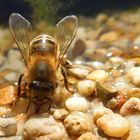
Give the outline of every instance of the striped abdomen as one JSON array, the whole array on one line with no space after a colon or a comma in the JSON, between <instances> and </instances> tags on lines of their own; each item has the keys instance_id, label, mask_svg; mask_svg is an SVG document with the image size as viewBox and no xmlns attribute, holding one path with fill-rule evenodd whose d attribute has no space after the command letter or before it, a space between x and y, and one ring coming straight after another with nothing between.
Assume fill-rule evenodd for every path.
<instances>
[{"instance_id":1,"label":"striped abdomen","mask_svg":"<svg viewBox=\"0 0 140 140\"><path fill-rule=\"evenodd\" d=\"M36 54L43 54L41 55L48 53L54 55L56 54L56 42L54 38L50 36L46 35L40 35L36 37L31 41L30 45L31 49L30 51L31 51L30 53L31 55Z\"/></svg>"}]
</instances>

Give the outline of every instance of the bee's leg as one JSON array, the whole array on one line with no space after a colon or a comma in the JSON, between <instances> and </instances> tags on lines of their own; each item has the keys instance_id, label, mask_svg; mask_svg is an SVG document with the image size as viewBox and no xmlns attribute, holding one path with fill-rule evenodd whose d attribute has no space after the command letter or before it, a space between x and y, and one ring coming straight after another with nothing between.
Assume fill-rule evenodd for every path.
<instances>
[{"instance_id":1,"label":"bee's leg","mask_svg":"<svg viewBox=\"0 0 140 140\"><path fill-rule=\"evenodd\" d=\"M50 103L48 107L48 110L50 110L52 103L52 99L48 97L45 97L45 100L46 98L49 102ZM47 101L44 103L43 104L47 103ZM42 104L41 103L41 105L42 105Z\"/></svg>"},{"instance_id":2,"label":"bee's leg","mask_svg":"<svg viewBox=\"0 0 140 140\"><path fill-rule=\"evenodd\" d=\"M26 95L28 96L25 97L30 100L29 101L28 105L26 109L26 112L24 113L27 113L32 102L33 102L31 96ZM29 94L31 95L31 89L33 88L29 88L28 91Z\"/></svg>"},{"instance_id":3,"label":"bee's leg","mask_svg":"<svg viewBox=\"0 0 140 140\"><path fill-rule=\"evenodd\" d=\"M66 89L70 92L74 93L75 91L73 89L73 91L70 89L69 89L67 77L68 76L66 71L65 68L62 67L61 70L62 74L64 78L64 82Z\"/></svg>"},{"instance_id":4,"label":"bee's leg","mask_svg":"<svg viewBox=\"0 0 140 140\"><path fill-rule=\"evenodd\" d=\"M28 106L27 106L25 114L26 113L27 113L29 108L31 104L31 100L29 100Z\"/></svg>"},{"instance_id":5,"label":"bee's leg","mask_svg":"<svg viewBox=\"0 0 140 140\"><path fill-rule=\"evenodd\" d=\"M50 110L52 103L52 99L48 98L46 99L48 99L50 103L48 107L48 110Z\"/></svg>"},{"instance_id":6,"label":"bee's leg","mask_svg":"<svg viewBox=\"0 0 140 140\"><path fill-rule=\"evenodd\" d=\"M35 103L34 106L35 104L35 113L39 113L40 109L40 104Z\"/></svg>"},{"instance_id":7,"label":"bee's leg","mask_svg":"<svg viewBox=\"0 0 140 140\"><path fill-rule=\"evenodd\" d=\"M14 101L11 105L14 105L15 106L18 101L20 96L21 96L21 86L22 78L24 74L22 74L19 76L17 88L17 93L16 97Z\"/></svg>"},{"instance_id":8,"label":"bee's leg","mask_svg":"<svg viewBox=\"0 0 140 140\"><path fill-rule=\"evenodd\" d=\"M21 85L22 79L24 75L25 74L21 74L19 77L18 82L17 92L17 96L20 97L21 95Z\"/></svg>"}]
</instances>

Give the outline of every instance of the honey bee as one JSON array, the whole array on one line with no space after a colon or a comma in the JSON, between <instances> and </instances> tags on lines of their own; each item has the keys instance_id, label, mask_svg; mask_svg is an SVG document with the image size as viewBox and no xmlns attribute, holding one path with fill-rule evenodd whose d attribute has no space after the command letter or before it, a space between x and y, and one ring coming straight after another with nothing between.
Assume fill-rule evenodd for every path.
<instances>
[{"instance_id":1,"label":"honey bee","mask_svg":"<svg viewBox=\"0 0 140 140\"><path fill-rule=\"evenodd\" d=\"M24 61L26 68L24 74L21 74L18 81L17 92L17 98L16 103L21 95L21 86L22 78L25 78L26 88L27 91L24 96L29 99L30 102L28 106L29 107L32 101L35 105L35 111L39 113L40 106L45 103L49 101L50 101L49 107L48 110L50 108L52 101L53 100L49 97L54 94L55 90L56 89L59 82L57 73L60 68L64 78L64 82L67 89L69 90L68 87L67 79L66 74L66 68L68 64L64 61L64 57L77 31L78 26L78 22L77 17L73 15L67 16L65 17L56 24L56 31L54 36L53 37L49 35L45 34L42 34L36 37L31 40L30 34L32 29L30 22L25 19L24 17L17 13L14 13L10 15L9 22L9 26L14 39L20 51Z\"/></svg>"}]
</instances>

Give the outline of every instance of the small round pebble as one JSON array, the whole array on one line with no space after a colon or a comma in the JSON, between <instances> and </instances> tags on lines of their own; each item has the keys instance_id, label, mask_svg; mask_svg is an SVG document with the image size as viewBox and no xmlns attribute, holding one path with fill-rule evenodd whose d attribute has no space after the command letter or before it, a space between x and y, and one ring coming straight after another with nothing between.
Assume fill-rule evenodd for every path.
<instances>
[{"instance_id":1,"label":"small round pebble","mask_svg":"<svg viewBox=\"0 0 140 140\"><path fill-rule=\"evenodd\" d=\"M65 109L56 109L53 114L53 116L55 119L62 120L68 115L68 111Z\"/></svg>"},{"instance_id":2,"label":"small round pebble","mask_svg":"<svg viewBox=\"0 0 140 140\"><path fill-rule=\"evenodd\" d=\"M90 132L87 132L83 134L76 140L98 140L98 139L94 134Z\"/></svg>"},{"instance_id":3,"label":"small round pebble","mask_svg":"<svg viewBox=\"0 0 140 140\"><path fill-rule=\"evenodd\" d=\"M92 71L88 76L87 74L87 79L97 81L107 81L105 80L109 79L109 75L106 71L102 70L94 70L96 71Z\"/></svg>"},{"instance_id":4,"label":"small round pebble","mask_svg":"<svg viewBox=\"0 0 140 140\"><path fill-rule=\"evenodd\" d=\"M91 120L90 116L86 115L85 113L79 112L73 112L67 116L64 121L64 125L67 131L70 135L73 135L78 136L86 132L88 132L92 131L92 125L91 127L92 122L92 118Z\"/></svg>"},{"instance_id":5,"label":"small round pebble","mask_svg":"<svg viewBox=\"0 0 140 140\"><path fill-rule=\"evenodd\" d=\"M113 113L111 114L106 114L99 118L96 122L98 127L101 128L106 135L114 137L121 137L125 135L130 129L130 126L128 120L123 117L122 116L118 114Z\"/></svg>"},{"instance_id":6,"label":"small round pebble","mask_svg":"<svg viewBox=\"0 0 140 140\"><path fill-rule=\"evenodd\" d=\"M70 98L69 98L65 101L65 105L68 110L71 111L77 111L86 112L88 110L89 106L89 104L87 100L83 97L74 96Z\"/></svg>"},{"instance_id":7,"label":"small round pebble","mask_svg":"<svg viewBox=\"0 0 140 140\"><path fill-rule=\"evenodd\" d=\"M94 81L88 80L83 80L79 82L77 86L79 94L82 96L86 96L84 97L89 96L90 96L95 93L95 85L96 85Z\"/></svg>"},{"instance_id":8,"label":"small round pebble","mask_svg":"<svg viewBox=\"0 0 140 140\"><path fill-rule=\"evenodd\" d=\"M138 113L140 112L140 99L135 97L133 97L131 98L124 103L120 110L120 114L124 116L137 114Z\"/></svg>"},{"instance_id":9,"label":"small round pebble","mask_svg":"<svg viewBox=\"0 0 140 140\"><path fill-rule=\"evenodd\" d=\"M101 36L99 40L101 41L105 41L109 42L116 41L119 37L119 33L114 31L110 31L110 32L105 33Z\"/></svg>"},{"instance_id":10,"label":"small round pebble","mask_svg":"<svg viewBox=\"0 0 140 140\"><path fill-rule=\"evenodd\" d=\"M140 67L134 67L128 70L128 76L132 82L136 85L140 85Z\"/></svg>"},{"instance_id":11,"label":"small round pebble","mask_svg":"<svg viewBox=\"0 0 140 140\"><path fill-rule=\"evenodd\" d=\"M76 65L76 64L72 66L73 67L69 69L69 72L76 77L82 79L86 77L92 70L92 68L87 66L81 65Z\"/></svg>"}]
</instances>

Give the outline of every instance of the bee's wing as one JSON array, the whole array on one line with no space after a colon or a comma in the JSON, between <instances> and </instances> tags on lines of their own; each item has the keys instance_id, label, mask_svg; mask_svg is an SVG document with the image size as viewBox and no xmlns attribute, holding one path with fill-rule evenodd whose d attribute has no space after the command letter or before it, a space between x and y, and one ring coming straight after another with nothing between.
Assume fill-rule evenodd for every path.
<instances>
[{"instance_id":1,"label":"bee's wing","mask_svg":"<svg viewBox=\"0 0 140 140\"><path fill-rule=\"evenodd\" d=\"M59 62L58 66L60 64L62 60L70 45L72 41L73 40L77 30L78 26L78 20L76 16L72 15L71 16L67 16L58 22L56 26L57 30L57 34L56 32L57 37L56 37L58 45L56 45L60 48L57 48L57 52L59 53L58 56Z\"/></svg>"},{"instance_id":2,"label":"bee's wing","mask_svg":"<svg viewBox=\"0 0 140 140\"><path fill-rule=\"evenodd\" d=\"M14 39L19 48L23 58L26 65L27 67L27 61L28 63L30 49L29 44L30 43L29 34L31 30L31 26L29 22L23 17L20 14L14 13L10 15L9 19L9 23L10 29L12 33Z\"/></svg>"}]
</instances>

